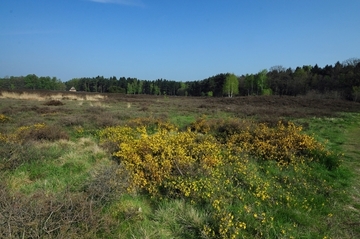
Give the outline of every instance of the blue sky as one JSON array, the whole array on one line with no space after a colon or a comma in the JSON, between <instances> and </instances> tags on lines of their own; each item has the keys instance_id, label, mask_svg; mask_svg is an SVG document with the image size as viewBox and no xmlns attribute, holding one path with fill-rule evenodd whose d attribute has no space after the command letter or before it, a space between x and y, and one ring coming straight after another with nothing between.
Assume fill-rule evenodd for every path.
<instances>
[{"instance_id":1,"label":"blue sky","mask_svg":"<svg viewBox=\"0 0 360 239\"><path fill-rule=\"evenodd\" d=\"M40 76L54 76L64 81L79 77L94 77L98 75L106 77L117 76L134 77L145 80L154 80L160 78L179 81L200 80L219 73L233 72L237 75L252 73L278 65L293 68L304 65L316 65L323 66L355 57L360 59L360 0L181 0L0 0L0 77L33 74Z\"/></svg>"}]
</instances>

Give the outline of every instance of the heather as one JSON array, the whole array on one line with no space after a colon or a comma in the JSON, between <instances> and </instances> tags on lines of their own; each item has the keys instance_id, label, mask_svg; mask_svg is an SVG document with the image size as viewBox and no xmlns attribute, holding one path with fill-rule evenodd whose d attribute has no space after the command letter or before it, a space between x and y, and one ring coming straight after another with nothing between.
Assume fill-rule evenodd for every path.
<instances>
[{"instance_id":1,"label":"heather","mask_svg":"<svg viewBox=\"0 0 360 239\"><path fill-rule=\"evenodd\" d=\"M359 132L359 104L354 102L325 99L275 97L271 96L217 99L184 97L127 96L119 94L96 100L88 100L82 95L81 100L40 98L36 100L4 99L0 102L0 169L1 173L0 194L0 236L8 238L175 238L353 238L360 235L356 225L359 216L358 171L358 148L352 145L359 144L356 132Z\"/></svg>"}]
</instances>

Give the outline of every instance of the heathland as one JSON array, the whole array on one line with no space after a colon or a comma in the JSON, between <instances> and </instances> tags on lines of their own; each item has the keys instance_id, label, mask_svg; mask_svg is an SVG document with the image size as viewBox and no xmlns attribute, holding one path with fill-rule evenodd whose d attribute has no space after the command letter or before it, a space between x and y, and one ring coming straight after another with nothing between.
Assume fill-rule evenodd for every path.
<instances>
[{"instance_id":1,"label":"heathland","mask_svg":"<svg viewBox=\"0 0 360 239\"><path fill-rule=\"evenodd\" d=\"M360 103L325 97L317 94L309 94L301 96L278 96L200 97L112 94L56 91L2 91L0 95L0 238L360 238Z\"/></svg>"}]
</instances>

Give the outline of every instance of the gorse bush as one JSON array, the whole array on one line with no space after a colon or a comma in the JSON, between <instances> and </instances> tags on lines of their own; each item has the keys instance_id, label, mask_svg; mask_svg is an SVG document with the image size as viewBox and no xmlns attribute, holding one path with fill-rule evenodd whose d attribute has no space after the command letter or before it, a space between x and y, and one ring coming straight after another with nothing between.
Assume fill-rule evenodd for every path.
<instances>
[{"instance_id":1,"label":"gorse bush","mask_svg":"<svg viewBox=\"0 0 360 239\"><path fill-rule=\"evenodd\" d=\"M210 128L211 126L208 121L207 121L205 117L200 117L194 122L190 125L191 130L196 132L203 133L205 134L209 132L211 128Z\"/></svg>"},{"instance_id":2,"label":"gorse bush","mask_svg":"<svg viewBox=\"0 0 360 239\"><path fill-rule=\"evenodd\" d=\"M192 178L198 175L205 175L209 173L211 169L221 163L220 150L215 140L210 136L199 135L193 132L173 132L165 130L161 130L156 133L149 136L144 132L138 140L131 142L125 142L120 144L120 150L113 155L122 159L130 159L123 161L125 166L132 174L132 182L136 187L144 189L152 194L158 194L161 189L169 187L170 184L176 182L183 178ZM187 188L178 187L183 194L188 195Z\"/></svg>"},{"instance_id":3,"label":"gorse bush","mask_svg":"<svg viewBox=\"0 0 360 239\"><path fill-rule=\"evenodd\" d=\"M0 123L4 123L10 121L10 118L4 115L5 114L0 114Z\"/></svg>"},{"instance_id":4,"label":"gorse bush","mask_svg":"<svg viewBox=\"0 0 360 239\"><path fill-rule=\"evenodd\" d=\"M253 129L248 128L236 134L231 135L226 143L232 148L239 151L246 151L259 158L267 160L274 160L283 163L289 163L293 160L299 160L298 156L306 156L306 160L313 160L311 153L313 151L325 152L324 146L316 141L313 137L302 133L302 127L298 127L291 123L286 126L283 123L279 122L276 128L271 128L263 124L259 124Z\"/></svg>"},{"instance_id":5,"label":"gorse bush","mask_svg":"<svg viewBox=\"0 0 360 239\"><path fill-rule=\"evenodd\" d=\"M37 140L48 140L52 141L62 139L69 139L67 132L63 131L59 126L53 125L47 125L44 123L36 123L36 124L25 126L18 127L14 132L6 134L1 134L0 132L0 142L23 143L32 140L36 141Z\"/></svg>"},{"instance_id":6,"label":"gorse bush","mask_svg":"<svg viewBox=\"0 0 360 239\"><path fill-rule=\"evenodd\" d=\"M322 176L316 174L313 168L315 164L326 169L335 169L339 161L336 155L329 152L311 136L306 135L301 132L302 128L290 123L286 125L279 122L276 128L269 128L264 124L250 124L242 129L238 128L234 129L229 137L219 140L209 132L211 128L205 119L199 119L186 131L181 132L169 124L160 125L153 131L144 126L135 128L125 126L119 127L110 127L100 131L99 135L102 142L110 141L117 143L118 148L113 154L125 168L129 176L129 191L146 193L157 199L181 198L197 207L208 211L210 220L203 222L201 234L203 238L270 237L280 236L294 238L304 223L304 217L310 220L314 216L310 212L314 209L320 207L326 212L325 206L328 202L328 196L334 190L330 182L319 180ZM275 224L276 219L282 220L286 217L290 224ZM295 213L284 216L284 208ZM319 217L325 215L315 215Z\"/></svg>"},{"instance_id":7,"label":"gorse bush","mask_svg":"<svg viewBox=\"0 0 360 239\"><path fill-rule=\"evenodd\" d=\"M36 123L36 124L28 126L22 126L17 128L13 133L3 134L0 135L0 139L2 142L6 142L19 143L23 142L26 137L31 134L46 127L47 126L43 123Z\"/></svg>"},{"instance_id":8,"label":"gorse bush","mask_svg":"<svg viewBox=\"0 0 360 239\"><path fill-rule=\"evenodd\" d=\"M220 148L215 139L209 135L199 135L198 133L189 131L183 132L178 132L175 127L163 123L155 134L148 135L145 127L141 127L134 129L127 127L118 127L106 129L100 132L100 136L105 140L115 141L119 142L119 150L113 154L119 158L131 175L132 189L138 188L143 189L154 195L158 195L161 188L164 188L167 182L172 182L179 177L192 177L197 175L206 174L209 169L221 163Z\"/></svg>"}]
</instances>

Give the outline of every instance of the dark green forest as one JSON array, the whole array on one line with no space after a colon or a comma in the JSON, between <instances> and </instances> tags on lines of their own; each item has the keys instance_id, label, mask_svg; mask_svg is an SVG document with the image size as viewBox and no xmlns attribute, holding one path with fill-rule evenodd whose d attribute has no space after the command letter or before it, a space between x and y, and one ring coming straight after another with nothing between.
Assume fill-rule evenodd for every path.
<instances>
[{"instance_id":1,"label":"dark green forest","mask_svg":"<svg viewBox=\"0 0 360 239\"><path fill-rule=\"evenodd\" d=\"M305 65L294 69L281 66L274 66L267 70L262 70L255 74L249 74L237 76L235 95L288 95L292 96L303 95L313 92L324 94L330 94L339 98L356 101L360 101L360 59L356 58L351 58L341 63L337 62L333 65L327 65L323 68L318 66ZM13 76L0 78L0 88L10 90L22 90L26 89L43 90L69 90L72 86L78 91L106 93L143 94L178 96L209 96L218 97L227 96L225 89L226 82L232 74L228 73L221 73L202 80L182 82L164 79L148 80L144 80L128 77L122 77L118 78L115 76L107 78L102 76L76 78L63 82L55 77L39 77L34 74L30 74L26 76Z\"/></svg>"}]
</instances>

